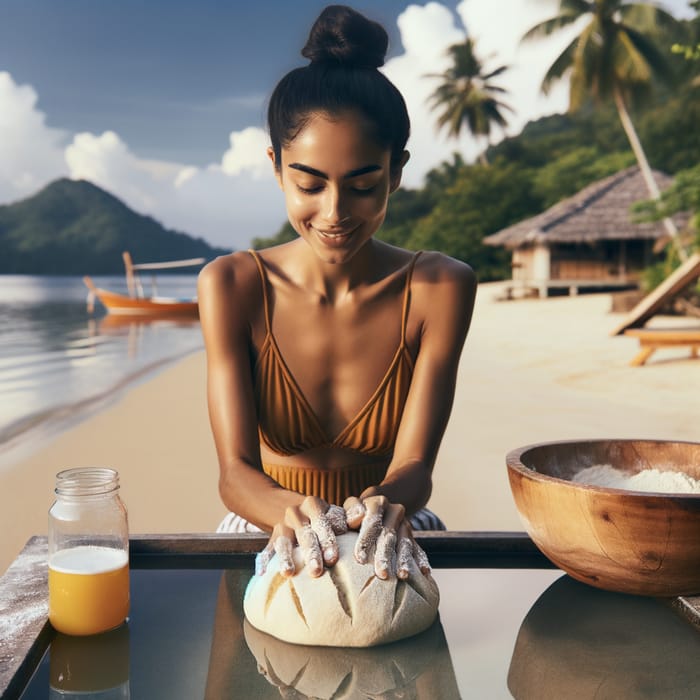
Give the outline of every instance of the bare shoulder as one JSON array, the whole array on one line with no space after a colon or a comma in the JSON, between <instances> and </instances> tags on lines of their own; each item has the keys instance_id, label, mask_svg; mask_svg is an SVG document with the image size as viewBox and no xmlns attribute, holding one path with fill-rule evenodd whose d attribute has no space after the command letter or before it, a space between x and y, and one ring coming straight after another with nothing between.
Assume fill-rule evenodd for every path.
<instances>
[{"instance_id":1,"label":"bare shoulder","mask_svg":"<svg viewBox=\"0 0 700 700\"><path fill-rule=\"evenodd\" d=\"M477 280L475 272L468 264L436 251L424 251L417 260L414 272L414 280L418 286L425 286L428 294L445 294L449 296L456 294L471 296L475 294Z\"/></svg>"},{"instance_id":2,"label":"bare shoulder","mask_svg":"<svg viewBox=\"0 0 700 700\"><path fill-rule=\"evenodd\" d=\"M476 297L477 279L472 267L465 263L438 252L423 252L417 261L411 286L412 296L411 307L414 313L413 322L421 338L422 348L430 347L441 353L448 353L452 358L456 348L461 348L470 326Z\"/></svg>"},{"instance_id":3,"label":"bare shoulder","mask_svg":"<svg viewBox=\"0 0 700 700\"><path fill-rule=\"evenodd\" d=\"M247 251L238 251L227 255L218 257L208 263L199 273L197 286L200 311L200 318L204 321L209 318L221 320L223 318L245 324L249 323L259 311L262 304L262 297L259 273L254 258Z\"/></svg>"},{"instance_id":4,"label":"bare shoulder","mask_svg":"<svg viewBox=\"0 0 700 700\"><path fill-rule=\"evenodd\" d=\"M203 267L198 276L198 293L207 293L225 287L231 288L243 284L254 270L254 261L248 252L238 251L233 253L215 258Z\"/></svg>"}]
</instances>

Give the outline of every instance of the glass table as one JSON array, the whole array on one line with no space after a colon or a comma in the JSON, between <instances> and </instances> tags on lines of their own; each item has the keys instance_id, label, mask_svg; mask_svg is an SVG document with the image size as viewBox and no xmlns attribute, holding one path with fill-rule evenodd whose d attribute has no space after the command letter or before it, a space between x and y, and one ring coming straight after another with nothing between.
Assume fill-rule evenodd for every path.
<instances>
[{"instance_id":1,"label":"glass table","mask_svg":"<svg viewBox=\"0 0 700 700\"><path fill-rule=\"evenodd\" d=\"M258 536L133 538L131 544L131 611L127 624L105 635L77 638L55 633L47 623L42 624L23 661L6 688L3 698L98 698L105 700L132 698L270 699L275 698L414 698L440 700L463 698L664 698L700 698L700 622L691 600L664 601L601 591L575 581L550 565L523 533L427 533L419 539L429 554L441 595L439 618L429 630L408 640L365 650L307 647L280 642L252 628L242 617L242 596L252 572L254 555L266 542ZM40 552L46 541L36 537L33 546Z\"/></svg>"}]
</instances>

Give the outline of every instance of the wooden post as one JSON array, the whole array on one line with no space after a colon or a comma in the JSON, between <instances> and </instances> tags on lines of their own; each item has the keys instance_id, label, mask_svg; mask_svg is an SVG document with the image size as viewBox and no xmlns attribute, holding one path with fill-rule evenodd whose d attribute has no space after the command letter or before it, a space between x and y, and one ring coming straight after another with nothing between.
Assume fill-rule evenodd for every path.
<instances>
[{"instance_id":1,"label":"wooden post","mask_svg":"<svg viewBox=\"0 0 700 700\"><path fill-rule=\"evenodd\" d=\"M127 288L130 297L135 297L136 295L135 283L132 259L129 252L125 251L122 256L125 268Z\"/></svg>"}]
</instances>

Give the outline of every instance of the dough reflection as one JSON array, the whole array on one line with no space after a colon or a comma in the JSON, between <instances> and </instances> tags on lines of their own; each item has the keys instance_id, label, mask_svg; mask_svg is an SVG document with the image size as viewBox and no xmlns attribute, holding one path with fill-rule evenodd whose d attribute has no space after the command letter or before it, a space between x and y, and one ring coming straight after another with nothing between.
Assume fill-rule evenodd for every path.
<instances>
[{"instance_id":1,"label":"dough reflection","mask_svg":"<svg viewBox=\"0 0 700 700\"><path fill-rule=\"evenodd\" d=\"M395 698L456 700L460 697L443 629L438 619L427 631L411 638L389 644L366 648L315 647L286 643L256 629L245 620L243 625L246 643L257 661L259 673L285 697L330 699L371 698L386 700Z\"/></svg>"}]
</instances>

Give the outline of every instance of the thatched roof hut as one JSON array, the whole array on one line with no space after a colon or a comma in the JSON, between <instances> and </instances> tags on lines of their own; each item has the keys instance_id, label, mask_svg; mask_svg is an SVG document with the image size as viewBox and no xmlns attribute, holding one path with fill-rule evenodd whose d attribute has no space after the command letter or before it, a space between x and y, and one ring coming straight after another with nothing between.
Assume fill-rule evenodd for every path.
<instances>
[{"instance_id":1,"label":"thatched roof hut","mask_svg":"<svg viewBox=\"0 0 700 700\"><path fill-rule=\"evenodd\" d=\"M639 239L658 239L666 234L661 222L635 223L630 209L634 203L651 198L638 166L632 166L585 187L578 193L555 204L544 212L529 219L519 222L485 238L484 242L489 245L506 247L510 249L529 243L584 243L602 240ZM672 183L672 177L658 171L654 171L654 178L662 191Z\"/></svg>"},{"instance_id":2,"label":"thatched roof hut","mask_svg":"<svg viewBox=\"0 0 700 700\"><path fill-rule=\"evenodd\" d=\"M559 202L540 214L512 225L483 239L486 245L503 246L513 251L513 279L543 295L552 287L568 288L573 291L581 287L629 287L637 283L640 270L654 261L654 242L667 235L662 222L636 222L631 210L632 204L651 198L638 166L632 166L586 187L577 194ZM661 191L671 184L673 178L654 170L654 177ZM676 220L677 226L682 227L688 218L680 215Z\"/></svg>"}]
</instances>

